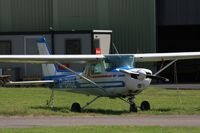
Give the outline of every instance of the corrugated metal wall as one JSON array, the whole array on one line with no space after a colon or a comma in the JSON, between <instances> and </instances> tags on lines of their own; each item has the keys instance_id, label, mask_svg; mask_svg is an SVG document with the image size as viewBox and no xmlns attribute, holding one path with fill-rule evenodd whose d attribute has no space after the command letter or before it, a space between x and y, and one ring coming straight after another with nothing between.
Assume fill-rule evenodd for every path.
<instances>
[{"instance_id":1,"label":"corrugated metal wall","mask_svg":"<svg viewBox=\"0 0 200 133\"><path fill-rule=\"evenodd\" d=\"M82 30L91 29L95 28L95 27L97 23L96 17L97 13L97 7L96 9L97 3L96 5L96 0L53 0L53 9L54 15L53 13L54 24L54 28L57 30L73 30L71 29Z\"/></svg>"},{"instance_id":2,"label":"corrugated metal wall","mask_svg":"<svg viewBox=\"0 0 200 133\"><path fill-rule=\"evenodd\" d=\"M52 26L52 1L50 0L0 0L0 15L1 23L0 30L3 31L40 31L49 30L49 27Z\"/></svg>"},{"instance_id":3,"label":"corrugated metal wall","mask_svg":"<svg viewBox=\"0 0 200 133\"><path fill-rule=\"evenodd\" d=\"M199 6L200 4L200 0L157 0L158 13L159 19L159 25L189 25L200 24L200 10Z\"/></svg>"},{"instance_id":4,"label":"corrugated metal wall","mask_svg":"<svg viewBox=\"0 0 200 133\"><path fill-rule=\"evenodd\" d=\"M113 30L113 41L116 45L120 53L146 52L155 52L156 48L155 41L155 1L153 0L83 0L54 0L54 25L57 30L61 30L82 29L109 29Z\"/></svg>"},{"instance_id":5,"label":"corrugated metal wall","mask_svg":"<svg viewBox=\"0 0 200 133\"><path fill-rule=\"evenodd\" d=\"M155 37L155 11L154 13L155 5L155 0L0 0L0 31L48 31L49 27L53 25L54 30L73 30L71 29L79 30L104 29L113 30L113 41L116 45L120 53L148 52L155 52L156 48Z\"/></svg>"},{"instance_id":6,"label":"corrugated metal wall","mask_svg":"<svg viewBox=\"0 0 200 133\"><path fill-rule=\"evenodd\" d=\"M110 0L109 3L109 9L110 27L113 31L114 42L117 46L121 53L146 52L155 52L156 48L155 43L155 25L154 4L155 6L154 0Z\"/></svg>"}]
</instances>

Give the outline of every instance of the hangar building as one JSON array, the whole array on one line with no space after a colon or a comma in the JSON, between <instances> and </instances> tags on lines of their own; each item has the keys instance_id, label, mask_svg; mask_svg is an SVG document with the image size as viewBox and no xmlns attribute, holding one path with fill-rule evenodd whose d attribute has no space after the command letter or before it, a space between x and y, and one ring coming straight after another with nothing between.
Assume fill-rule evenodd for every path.
<instances>
[{"instance_id":1,"label":"hangar building","mask_svg":"<svg viewBox=\"0 0 200 133\"><path fill-rule=\"evenodd\" d=\"M156 0L156 17L157 23L156 27L157 33L156 39L157 45L157 52L179 52L184 51L182 52L193 51L200 51L200 7L199 9L200 1L198 0ZM198 82L199 84L200 78L200 60L194 60L190 61L178 61L177 64L177 68L178 78L179 82ZM163 76L167 76L171 79L175 78L173 76L174 72L173 71L174 67L172 67L162 73Z\"/></svg>"},{"instance_id":2,"label":"hangar building","mask_svg":"<svg viewBox=\"0 0 200 133\"><path fill-rule=\"evenodd\" d=\"M114 43L120 53L135 53L158 52L192 51L197 51L200 45L196 45L199 41L198 36L200 20L199 19L200 9L198 9L199 1L197 0L0 0L0 54L25 54L24 50L31 52L32 46L25 47L30 50L25 50L24 44L28 43L33 44L37 36L46 36L49 44L54 54L63 54L62 47L70 43L76 45L80 44L84 46L91 47L95 42L90 36L95 34L94 30L106 30L106 32L100 32L104 35L108 33L112 35L110 44L111 48L110 52L113 53L115 52L112 46L112 42ZM22 75L18 78L31 77L40 77L40 75L29 74L27 75L23 66L6 64L0 67L6 71L12 70L12 73L21 73L16 75ZM191 66L188 66L183 62L185 68L178 71L178 75L186 75L187 81L190 81L189 75L195 75L197 81L199 77L200 69L197 62L192 65L197 71L190 70ZM168 78L172 75L169 70L164 73ZM152 68L156 68L157 65L147 64ZM80 50L80 54L88 54L90 53L85 53ZM65 50L64 54L68 54ZM63 38L60 41L59 38ZM30 54L27 51L26 54ZM177 66L179 68L179 62Z\"/></svg>"}]
</instances>

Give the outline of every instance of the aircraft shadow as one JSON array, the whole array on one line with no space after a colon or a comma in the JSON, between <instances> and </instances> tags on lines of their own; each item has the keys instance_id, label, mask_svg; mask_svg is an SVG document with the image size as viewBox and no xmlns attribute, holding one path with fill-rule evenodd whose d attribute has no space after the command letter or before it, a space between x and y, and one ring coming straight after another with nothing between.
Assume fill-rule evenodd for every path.
<instances>
[{"instance_id":1,"label":"aircraft shadow","mask_svg":"<svg viewBox=\"0 0 200 133\"><path fill-rule=\"evenodd\" d=\"M105 109L107 110L103 109L86 109L82 112L85 113L94 113L98 114L111 115L119 115L129 113L129 111L127 110L115 110Z\"/></svg>"},{"instance_id":2,"label":"aircraft shadow","mask_svg":"<svg viewBox=\"0 0 200 133\"><path fill-rule=\"evenodd\" d=\"M198 108L195 108L195 111L200 111L200 107L196 107Z\"/></svg>"},{"instance_id":3,"label":"aircraft shadow","mask_svg":"<svg viewBox=\"0 0 200 133\"><path fill-rule=\"evenodd\" d=\"M48 110L55 112L68 113L70 112L68 107L55 107L41 106L33 106L29 108L33 109L37 109Z\"/></svg>"},{"instance_id":4,"label":"aircraft shadow","mask_svg":"<svg viewBox=\"0 0 200 133\"><path fill-rule=\"evenodd\" d=\"M90 114L91 112L91 114L95 113L96 114L111 115L120 115L130 113L129 110L119 110L103 109L92 109L88 108L90 109L86 109L82 111L82 113L86 113ZM69 107L55 107L39 106L33 106L29 108L34 109L38 109L47 110L55 112L65 113L69 113L71 112ZM179 110L176 108L153 108L149 111L158 112L170 112L174 110ZM199 110L200 110L200 109L196 109Z\"/></svg>"},{"instance_id":5,"label":"aircraft shadow","mask_svg":"<svg viewBox=\"0 0 200 133\"><path fill-rule=\"evenodd\" d=\"M155 108L157 109L153 108L155 109L151 109L151 111L160 112L172 112L182 110L179 108Z\"/></svg>"},{"instance_id":6,"label":"aircraft shadow","mask_svg":"<svg viewBox=\"0 0 200 133\"><path fill-rule=\"evenodd\" d=\"M106 109L108 110L102 109L86 109L81 112L83 113L94 113L98 114L113 115L119 115L129 113L129 111L127 110L114 110ZM39 106L33 106L29 108L33 109L37 109L48 110L55 112L67 113L71 112L69 107L55 107Z\"/></svg>"},{"instance_id":7,"label":"aircraft shadow","mask_svg":"<svg viewBox=\"0 0 200 133\"><path fill-rule=\"evenodd\" d=\"M158 109L151 109L151 111L160 112L169 112L175 109L164 108L160 108Z\"/></svg>"}]
</instances>

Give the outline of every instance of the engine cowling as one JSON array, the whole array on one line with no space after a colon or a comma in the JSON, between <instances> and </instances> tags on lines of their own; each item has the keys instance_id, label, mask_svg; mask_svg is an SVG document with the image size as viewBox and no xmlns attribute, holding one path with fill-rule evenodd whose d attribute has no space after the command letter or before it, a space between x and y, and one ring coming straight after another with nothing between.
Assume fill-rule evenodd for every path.
<instances>
[{"instance_id":1,"label":"engine cowling","mask_svg":"<svg viewBox=\"0 0 200 133\"><path fill-rule=\"evenodd\" d=\"M135 79L141 80L141 81L146 79L147 78L153 79L156 80L160 80L165 82L169 82L169 78L168 80L167 78L155 75L152 75L152 71L147 69L141 69L137 68L139 69L129 70L125 70L121 69L118 71L128 74L130 74L131 77Z\"/></svg>"},{"instance_id":2,"label":"engine cowling","mask_svg":"<svg viewBox=\"0 0 200 133\"><path fill-rule=\"evenodd\" d=\"M141 69L137 71L138 74L137 79L142 80L144 80L145 79L147 75L146 71L145 71Z\"/></svg>"}]
</instances>

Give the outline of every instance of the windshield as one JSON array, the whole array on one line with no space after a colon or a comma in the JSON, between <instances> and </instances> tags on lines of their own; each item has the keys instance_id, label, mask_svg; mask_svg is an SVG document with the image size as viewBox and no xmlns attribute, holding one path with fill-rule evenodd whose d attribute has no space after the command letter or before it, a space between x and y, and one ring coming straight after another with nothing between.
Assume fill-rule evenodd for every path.
<instances>
[{"instance_id":1,"label":"windshield","mask_svg":"<svg viewBox=\"0 0 200 133\"><path fill-rule=\"evenodd\" d=\"M133 55L107 55L105 59L105 63L104 64L106 71L110 71L117 68L124 67L129 67L133 68L134 63L134 59Z\"/></svg>"}]
</instances>

